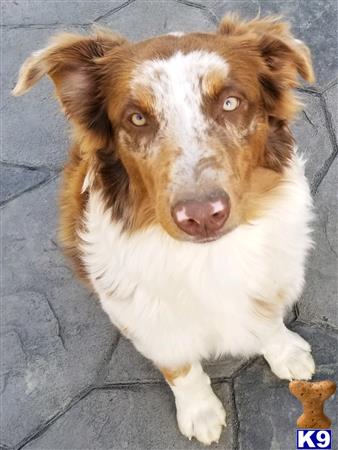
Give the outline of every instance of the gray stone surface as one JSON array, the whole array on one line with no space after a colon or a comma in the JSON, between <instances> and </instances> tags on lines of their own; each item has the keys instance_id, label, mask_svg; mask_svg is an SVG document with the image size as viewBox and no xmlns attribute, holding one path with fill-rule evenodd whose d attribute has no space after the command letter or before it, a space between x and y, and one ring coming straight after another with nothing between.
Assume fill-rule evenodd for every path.
<instances>
[{"instance_id":1,"label":"gray stone surface","mask_svg":"<svg viewBox=\"0 0 338 450\"><path fill-rule=\"evenodd\" d=\"M303 105L291 127L300 153L304 155L307 161L306 166L306 174L310 182L313 183L315 175L321 170L324 161L329 158L333 150L331 140L326 128L326 120L320 97L303 92L298 94L299 99Z\"/></svg>"},{"instance_id":2,"label":"gray stone surface","mask_svg":"<svg viewBox=\"0 0 338 450\"><path fill-rule=\"evenodd\" d=\"M173 396L167 386L146 385L136 385L123 389L101 390L95 390L70 410L46 431L42 436L22 448L26 450L31 449L37 450L56 449L60 450L93 449L112 449L116 450L129 449L163 450L172 449L182 450L204 449L206 448L195 440L190 441L182 436L177 429ZM218 445L213 445L212 449L229 449L233 448L234 430L234 418L232 414L231 393L229 386L225 383L214 386L216 393L227 409L227 425Z\"/></svg>"},{"instance_id":3,"label":"gray stone surface","mask_svg":"<svg viewBox=\"0 0 338 450\"><path fill-rule=\"evenodd\" d=\"M338 169L338 161L336 158L327 175L321 184L315 197L315 206L317 215L314 234L314 239L316 246L309 261L307 275L307 281L304 293L299 304L300 317L306 321L328 323L338 328L337 305L338 292L337 285L337 279L338 267L337 263L338 245L337 225L338 221L338 199L337 195Z\"/></svg>"},{"instance_id":4,"label":"gray stone surface","mask_svg":"<svg viewBox=\"0 0 338 450\"><path fill-rule=\"evenodd\" d=\"M278 450L294 450L296 446L296 421L302 412L302 408L298 400L289 393L288 382L279 380L270 370L264 359L260 358L235 380L235 396L240 426L239 431L239 449L244 450ZM323 331L319 328L297 325L293 330L298 332L310 342L316 363L316 374L315 379L322 380L327 378L337 380L337 351L338 337L337 332L327 330ZM337 403L336 398L331 398L326 404L326 412L333 422L333 432L336 437L337 429Z\"/></svg>"},{"instance_id":5,"label":"gray stone surface","mask_svg":"<svg viewBox=\"0 0 338 450\"><path fill-rule=\"evenodd\" d=\"M6 412L1 419L1 441L10 447L17 444L66 407L78 394L96 381L106 360L110 358L110 354L118 334L111 325L95 299L91 298L75 279L55 244L56 236L56 193L57 182L53 181L45 186L37 189L9 203L3 212L2 218L3 228L3 263L2 267L3 293L1 305L3 357L1 359L1 378L2 382L1 401L2 408Z\"/></svg>"},{"instance_id":6,"label":"gray stone surface","mask_svg":"<svg viewBox=\"0 0 338 450\"><path fill-rule=\"evenodd\" d=\"M66 156L68 141L67 124L54 97L52 83L46 78L39 81L37 85L33 87L31 91L21 97L12 97L10 93L15 84L19 68L25 59L33 52L46 46L48 39L57 30L28 28L18 29L4 29L2 34L3 42L3 57L1 84L3 98L2 121L3 126L2 139L2 159L7 162L25 164L32 166L38 166L42 165L57 168L61 168ZM71 29L60 26L59 31ZM83 31L82 29L71 27L76 31Z\"/></svg>"},{"instance_id":7,"label":"gray stone surface","mask_svg":"<svg viewBox=\"0 0 338 450\"><path fill-rule=\"evenodd\" d=\"M318 79L314 92L299 93L306 106L292 127L300 149L308 159L306 171L314 192L317 217L314 227L316 246L308 262L307 284L297 310L299 319L292 325L312 343L318 370L315 378L337 379L337 334L332 327L337 327L337 158L337 83L336 1L332 0L267 1L183 0L153 1L149 0L85 1L17 1L1 2L2 22L1 106L2 140L1 193L5 202L2 208L2 263L0 399L1 411L0 448L15 450L22 448L45 450L95 449L191 449L204 448L195 441L189 442L177 430L173 397L155 367L138 353L111 325L95 299L77 281L56 244L58 179L52 179L65 161L68 143L68 127L53 96L53 86L45 78L23 98L10 97L20 65L31 52L44 46L49 36L60 30L86 31L94 20L107 25L134 40L173 31L211 30L224 12L237 10L247 17L253 17L261 7L261 13L283 13L292 23L296 35L308 43L312 50ZM228 426L217 448L228 450L290 450L295 448L295 422L300 412L300 405L288 392L287 383L277 379L261 358L251 362L229 358L204 365L214 382L214 389L227 407ZM335 402L328 403L328 413L335 421Z\"/></svg>"},{"instance_id":8,"label":"gray stone surface","mask_svg":"<svg viewBox=\"0 0 338 450\"><path fill-rule=\"evenodd\" d=\"M4 203L37 185L41 184L44 181L51 176L51 172L45 169L36 170L37 169L11 165L0 163L0 204Z\"/></svg>"},{"instance_id":9,"label":"gray stone surface","mask_svg":"<svg viewBox=\"0 0 338 450\"><path fill-rule=\"evenodd\" d=\"M307 43L312 53L317 81L318 86L324 86L337 77L338 62L337 51L336 51L338 35L337 26L337 4L336 0L306 0L286 1L264 0L248 1L250 0L236 0L232 1L224 0L215 0L197 1L193 0L194 3L202 5L207 8L219 18L228 12L238 12L242 17L249 18L253 18L259 13L263 16L269 14L274 14L281 15L291 23L293 32L297 38L302 40Z\"/></svg>"},{"instance_id":10,"label":"gray stone surface","mask_svg":"<svg viewBox=\"0 0 338 450\"><path fill-rule=\"evenodd\" d=\"M111 16L104 18L101 22L113 29L120 32L130 39L134 40L143 39L160 34L165 34L175 31L184 31L188 32L197 31L212 31L215 27L210 16L206 11L186 6L186 5L170 0L168 1L149 1L133 2L127 7Z\"/></svg>"},{"instance_id":11,"label":"gray stone surface","mask_svg":"<svg viewBox=\"0 0 338 450\"><path fill-rule=\"evenodd\" d=\"M325 91L324 96L326 103L327 103L328 111L333 128L336 138L338 137L338 103L338 80L334 85Z\"/></svg>"},{"instance_id":12,"label":"gray stone surface","mask_svg":"<svg viewBox=\"0 0 338 450\"><path fill-rule=\"evenodd\" d=\"M93 22L101 17L111 13L126 3L126 1L120 0L102 1L80 0L72 0L66 7L58 2L50 1L18 0L8 0L1 3L2 20L2 24L11 26L48 25L48 26L62 24L83 24Z\"/></svg>"}]
</instances>

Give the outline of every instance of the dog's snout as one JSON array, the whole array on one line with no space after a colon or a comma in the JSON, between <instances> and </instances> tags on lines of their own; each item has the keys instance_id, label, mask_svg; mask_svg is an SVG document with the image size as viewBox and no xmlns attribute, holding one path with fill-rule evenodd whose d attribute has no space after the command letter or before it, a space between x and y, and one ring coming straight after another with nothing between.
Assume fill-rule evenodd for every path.
<instances>
[{"instance_id":1,"label":"dog's snout","mask_svg":"<svg viewBox=\"0 0 338 450\"><path fill-rule=\"evenodd\" d=\"M211 194L204 200L186 200L178 202L172 209L172 216L177 226L186 233L197 238L206 238L216 236L217 234L223 226L230 214L230 200L228 195L224 192L221 194Z\"/></svg>"}]
</instances>

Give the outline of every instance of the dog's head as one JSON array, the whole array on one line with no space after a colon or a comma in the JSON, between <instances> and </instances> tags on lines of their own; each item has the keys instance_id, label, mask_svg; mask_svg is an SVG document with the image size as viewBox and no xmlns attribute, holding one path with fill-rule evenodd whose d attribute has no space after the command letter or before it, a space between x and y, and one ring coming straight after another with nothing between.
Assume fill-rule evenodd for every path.
<instances>
[{"instance_id":1,"label":"dog's head","mask_svg":"<svg viewBox=\"0 0 338 450\"><path fill-rule=\"evenodd\" d=\"M287 124L296 111L298 104L293 92L299 75L309 82L314 81L309 52L305 45L291 36L287 25L274 18L258 19L247 22L228 16L222 20L218 32L167 35L132 44L120 36L100 30L89 36L66 34L57 36L47 48L33 54L23 65L13 94L20 95L29 90L43 75L48 74L55 84L57 96L66 115L74 126L75 138L81 146L82 157L88 160L88 171L83 188L99 189L115 220L122 221L124 229L130 231L158 223L174 238L199 242L216 239L248 219L248 198L260 183L265 190L264 182L278 177L289 163L293 153L293 141Z\"/></svg>"}]
</instances>

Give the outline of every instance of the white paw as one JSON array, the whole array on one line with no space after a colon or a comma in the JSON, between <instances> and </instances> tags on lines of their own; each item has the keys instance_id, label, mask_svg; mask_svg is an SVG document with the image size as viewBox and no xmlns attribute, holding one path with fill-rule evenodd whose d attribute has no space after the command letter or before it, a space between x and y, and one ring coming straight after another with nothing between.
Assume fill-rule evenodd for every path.
<instances>
[{"instance_id":1,"label":"white paw","mask_svg":"<svg viewBox=\"0 0 338 450\"><path fill-rule=\"evenodd\" d=\"M186 436L190 439L194 437L203 444L208 445L214 442L218 442L222 431L222 427L226 426L225 419L225 411L220 401L210 388L209 392L200 397L183 400L176 401L178 426L182 434Z\"/></svg>"},{"instance_id":2,"label":"white paw","mask_svg":"<svg viewBox=\"0 0 338 450\"><path fill-rule=\"evenodd\" d=\"M291 380L295 379L306 380L310 380L315 372L315 364L311 352L311 347L303 338L296 333L287 330L286 338L281 340L279 343L267 348L265 352L263 353L272 370L279 378Z\"/></svg>"}]
</instances>

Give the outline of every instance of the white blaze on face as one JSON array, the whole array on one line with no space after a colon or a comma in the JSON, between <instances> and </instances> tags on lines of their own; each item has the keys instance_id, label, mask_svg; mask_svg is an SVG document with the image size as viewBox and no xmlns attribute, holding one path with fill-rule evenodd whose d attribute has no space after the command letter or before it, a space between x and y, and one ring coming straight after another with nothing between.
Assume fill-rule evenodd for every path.
<instances>
[{"instance_id":1,"label":"white blaze on face","mask_svg":"<svg viewBox=\"0 0 338 450\"><path fill-rule=\"evenodd\" d=\"M207 120L201 109L202 97L203 77L211 72L219 72L225 79L229 71L228 65L218 54L204 51L195 51L185 54L179 51L168 59L147 60L135 71L134 86L147 87L153 93L155 100L154 108L160 125L160 131L164 136L168 137L181 152L174 165L171 179L174 184L188 182L193 176L195 168L201 159L213 155L204 143L207 127Z\"/></svg>"}]
</instances>

